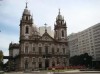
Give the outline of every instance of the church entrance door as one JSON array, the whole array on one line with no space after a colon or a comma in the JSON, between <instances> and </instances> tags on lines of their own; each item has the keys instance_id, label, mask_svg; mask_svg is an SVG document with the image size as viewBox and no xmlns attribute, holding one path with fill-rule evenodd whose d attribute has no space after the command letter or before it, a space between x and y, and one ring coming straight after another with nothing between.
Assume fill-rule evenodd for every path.
<instances>
[{"instance_id":1,"label":"church entrance door","mask_svg":"<svg viewBox=\"0 0 100 74\"><path fill-rule=\"evenodd\" d=\"M45 68L46 70L49 66L49 59L45 59Z\"/></svg>"},{"instance_id":2,"label":"church entrance door","mask_svg":"<svg viewBox=\"0 0 100 74\"><path fill-rule=\"evenodd\" d=\"M25 61L25 70L29 69L28 68L28 63L29 62Z\"/></svg>"},{"instance_id":3,"label":"church entrance door","mask_svg":"<svg viewBox=\"0 0 100 74\"><path fill-rule=\"evenodd\" d=\"M54 67L55 66L55 62L52 62L52 66Z\"/></svg>"},{"instance_id":4,"label":"church entrance door","mask_svg":"<svg viewBox=\"0 0 100 74\"><path fill-rule=\"evenodd\" d=\"M42 68L42 62L39 63L39 68Z\"/></svg>"}]
</instances>

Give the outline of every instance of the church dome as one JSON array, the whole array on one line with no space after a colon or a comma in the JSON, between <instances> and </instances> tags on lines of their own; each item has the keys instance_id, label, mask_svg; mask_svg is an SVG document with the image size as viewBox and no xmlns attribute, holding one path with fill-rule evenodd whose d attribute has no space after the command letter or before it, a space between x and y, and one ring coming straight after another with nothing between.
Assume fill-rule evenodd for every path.
<instances>
[{"instance_id":1,"label":"church dome","mask_svg":"<svg viewBox=\"0 0 100 74\"><path fill-rule=\"evenodd\" d=\"M26 8L25 7L23 14L30 15L30 11Z\"/></svg>"},{"instance_id":2,"label":"church dome","mask_svg":"<svg viewBox=\"0 0 100 74\"><path fill-rule=\"evenodd\" d=\"M60 14L60 10L59 8L59 12L57 17L56 20L64 20L63 16Z\"/></svg>"},{"instance_id":3,"label":"church dome","mask_svg":"<svg viewBox=\"0 0 100 74\"><path fill-rule=\"evenodd\" d=\"M26 6L24 10L23 14L30 15L30 12L27 7L27 3L26 2Z\"/></svg>"},{"instance_id":4,"label":"church dome","mask_svg":"<svg viewBox=\"0 0 100 74\"><path fill-rule=\"evenodd\" d=\"M63 19L62 15L58 15L56 19L58 20L59 18L59 20L63 20Z\"/></svg>"}]
</instances>

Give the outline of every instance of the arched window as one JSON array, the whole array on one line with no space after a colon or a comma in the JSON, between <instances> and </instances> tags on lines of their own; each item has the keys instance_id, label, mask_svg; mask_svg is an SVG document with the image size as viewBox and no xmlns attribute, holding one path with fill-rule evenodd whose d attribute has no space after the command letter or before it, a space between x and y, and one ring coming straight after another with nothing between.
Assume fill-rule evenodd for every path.
<instances>
[{"instance_id":1,"label":"arched window","mask_svg":"<svg viewBox=\"0 0 100 74\"><path fill-rule=\"evenodd\" d=\"M57 52L59 52L59 48L57 48Z\"/></svg>"},{"instance_id":2,"label":"arched window","mask_svg":"<svg viewBox=\"0 0 100 74\"><path fill-rule=\"evenodd\" d=\"M62 30L62 37L64 37L64 30Z\"/></svg>"},{"instance_id":3,"label":"arched window","mask_svg":"<svg viewBox=\"0 0 100 74\"><path fill-rule=\"evenodd\" d=\"M33 47L33 52L35 52L35 47Z\"/></svg>"},{"instance_id":4,"label":"arched window","mask_svg":"<svg viewBox=\"0 0 100 74\"><path fill-rule=\"evenodd\" d=\"M33 58L33 62L35 62L35 58Z\"/></svg>"},{"instance_id":5,"label":"arched window","mask_svg":"<svg viewBox=\"0 0 100 74\"><path fill-rule=\"evenodd\" d=\"M29 61L25 60L25 69L28 69L28 62Z\"/></svg>"},{"instance_id":6,"label":"arched window","mask_svg":"<svg viewBox=\"0 0 100 74\"><path fill-rule=\"evenodd\" d=\"M48 54L48 46L45 46L45 53Z\"/></svg>"},{"instance_id":7,"label":"arched window","mask_svg":"<svg viewBox=\"0 0 100 74\"><path fill-rule=\"evenodd\" d=\"M66 63L66 58L63 58L64 63L65 67L66 65L67 61Z\"/></svg>"},{"instance_id":8,"label":"arched window","mask_svg":"<svg viewBox=\"0 0 100 74\"><path fill-rule=\"evenodd\" d=\"M28 54L28 46L25 46L25 53Z\"/></svg>"},{"instance_id":9,"label":"arched window","mask_svg":"<svg viewBox=\"0 0 100 74\"><path fill-rule=\"evenodd\" d=\"M52 65L53 66L55 66L55 62L53 60Z\"/></svg>"},{"instance_id":10,"label":"arched window","mask_svg":"<svg viewBox=\"0 0 100 74\"><path fill-rule=\"evenodd\" d=\"M42 52L42 47L39 47L39 54L43 53Z\"/></svg>"},{"instance_id":11,"label":"arched window","mask_svg":"<svg viewBox=\"0 0 100 74\"><path fill-rule=\"evenodd\" d=\"M29 32L29 27L27 25L26 28L25 33L28 34Z\"/></svg>"},{"instance_id":12,"label":"arched window","mask_svg":"<svg viewBox=\"0 0 100 74\"><path fill-rule=\"evenodd\" d=\"M54 54L54 48L52 48L52 54Z\"/></svg>"},{"instance_id":13,"label":"arched window","mask_svg":"<svg viewBox=\"0 0 100 74\"><path fill-rule=\"evenodd\" d=\"M63 54L65 54L65 48L63 48Z\"/></svg>"},{"instance_id":14,"label":"arched window","mask_svg":"<svg viewBox=\"0 0 100 74\"><path fill-rule=\"evenodd\" d=\"M37 59L40 61L38 62L42 62L42 58Z\"/></svg>"},{"instance_id":15,"label":"arched window","mask_svg":"<svg viewBox=\"0 0 100 74\"><path fill-rule=\"evenodd\" d=\"M26 16L26 20L28 20L28 16Z\"/></svg>"},{"instance_id":16,"label":"arched window","mask_svg":"<svg viewBox=\"0 0 100 74\"><path fill-rule=\"evenodd\" d=\"M59 64L59 58L57 58L57 64Z\"/></svg>"}]
</instances>

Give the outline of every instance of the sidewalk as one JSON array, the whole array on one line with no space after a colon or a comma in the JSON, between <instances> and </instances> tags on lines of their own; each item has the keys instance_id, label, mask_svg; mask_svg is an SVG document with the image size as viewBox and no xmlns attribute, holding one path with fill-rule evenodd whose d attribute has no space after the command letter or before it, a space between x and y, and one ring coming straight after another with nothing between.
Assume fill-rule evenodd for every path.
<instances>
[{"instance_id":1,"label":"sidewalk","mask_svg":"<svg viewBox=\"0 0 100 74\"><path fill-rule=\"evenodd\" d=\"M79 72L86 73L100 73L100 71L81 71Z\"/></svg>"}]
</instances>

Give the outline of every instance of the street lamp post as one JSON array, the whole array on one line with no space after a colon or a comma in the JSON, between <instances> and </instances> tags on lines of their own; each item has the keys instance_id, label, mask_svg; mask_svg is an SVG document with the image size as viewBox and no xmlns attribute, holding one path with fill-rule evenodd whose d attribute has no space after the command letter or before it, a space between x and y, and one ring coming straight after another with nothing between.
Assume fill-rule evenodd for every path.
<instances>
[{"instance_id":1,"label":"street lamp post","mask_svg":"<svg viewBox=\"0 0 100 74\"><path fill-rule=\"evenodd\" d=\"M84 58L84 63L86 68L86 58Z\"/></svg>"}]
</instances>

